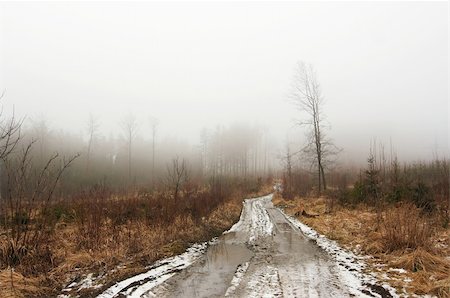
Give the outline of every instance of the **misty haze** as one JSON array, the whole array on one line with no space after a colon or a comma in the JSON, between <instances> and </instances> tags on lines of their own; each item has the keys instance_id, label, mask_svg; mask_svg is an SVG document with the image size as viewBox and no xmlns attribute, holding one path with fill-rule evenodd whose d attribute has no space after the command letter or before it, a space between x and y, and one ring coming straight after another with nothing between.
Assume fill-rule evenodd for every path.
<instances>
[{"instance_id":1,"label":"misty haze","mask_svg":"<svg viewBox=\"0 0 450 298\"><path fill-rule=\"evenodd\" d=\"M1 2L0 14L0 297L408 297L413 296L450 297L450 244L448 60L448 2L40 2Z\"/></svg>"}]
</instances>

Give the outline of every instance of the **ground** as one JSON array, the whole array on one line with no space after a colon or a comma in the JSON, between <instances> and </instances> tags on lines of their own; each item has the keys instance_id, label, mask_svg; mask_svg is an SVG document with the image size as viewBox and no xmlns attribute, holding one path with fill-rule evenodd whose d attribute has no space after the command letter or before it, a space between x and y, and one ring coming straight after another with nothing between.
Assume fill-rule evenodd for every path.
<instances>
[{"instance_id":1,"label":"ground","mask_svg":"<svg viewBox=\"0 0 450 298\"><path fill-rule=\"evenodd\" d=\"M393 297L398 296L395 290L387 284L379 281L374 275L365 273L365 261L354 254L338 246L336 242L318 234L294 218L287 215L272 204L272 194L259 198L246 200L239 222L221 236L207 243L196 244L181 255L159 261L149 268L147 272L119 282L103 292L101 298L126 296L133 297L279 297Z\"/></svg>"}]
</instances>

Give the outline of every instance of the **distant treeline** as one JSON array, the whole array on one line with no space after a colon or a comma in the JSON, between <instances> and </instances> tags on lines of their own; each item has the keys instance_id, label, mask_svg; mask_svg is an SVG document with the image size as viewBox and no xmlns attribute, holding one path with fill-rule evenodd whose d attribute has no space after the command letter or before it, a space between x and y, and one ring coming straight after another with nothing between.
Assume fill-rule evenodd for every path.
<instances>
[{"instance_id":1,"label":"distant treeline","mask_svg":"<svg viewBox=\"0 0 450 298\"><path fill-rule=\"evenodd\" d=\"M85 134L73 134L50 127L45 120L24 122L17 119L10 119L3 122L2 130L6 133L13 123L17 126L15 131L10 133L10 141L3 137L1 146L12 149L12 142L16 141L14 148L0 166L1 192L4 197L8 193L8 171L16 172L23 166L23 158L26 153L26 166L29 183L37 183L32 181L43 170L54 155L58 155L52 162L49 169L57 170L63 165L64 161L76 156L75 160L65 170L58 182L57 191L59 195L69 195L96 185L102 185L114 189L163 189L175 159L184 164L190 180L201 181L220 176L243 177L268 176L278 164L269 140L269 135L260 127L245 125L232 125L228 127L218 127L212 130L204 129L200 134L200 144L191 144L177 139L160 136L155 125L148 137L138 132L139 125L133 116L127 116L120 122L123 129L114 136L104 136L100 134L98 122L90 117Z\"/></svg>"}]
</instances>

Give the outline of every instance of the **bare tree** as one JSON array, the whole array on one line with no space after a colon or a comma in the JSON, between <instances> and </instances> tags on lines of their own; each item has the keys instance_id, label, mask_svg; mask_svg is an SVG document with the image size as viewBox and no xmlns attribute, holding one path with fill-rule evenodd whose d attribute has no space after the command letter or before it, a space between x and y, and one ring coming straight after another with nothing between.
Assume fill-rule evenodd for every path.
<instances>
[{"instance_id":1,"label":"bare tree","mask_svg":"<svg viewBox=\"0 0 450 298\"><path fill-rule=\"evenodd\" d=\"M5 264L11 268L21 262L26 255L38 254L43 247L47 247L49 235L54 231L55 222L50 223L44 214L48 214L48 208L63 173L79 155L76 155L67 160L60 160L60 165L56 164L58 157L57 153L50 157L41 169L33 165L31 150L36 141L31 141L20 150L17 149L21 140L21 127L24 119L17 121L13 114L8 120L4 120L0 111L0 168L5 177L1 179L0 185L4 184L6 188L0 190L0 205L0 216L3 226L7 227L4 234L6 241L2 243L2 248L0 254L0 263Z\"/></svg>"},{"instance_id":2,"label":"bare tree","mask_svg":"<svg viewBox=\"0 0 450 298\"><path fill-rule=\"evenodd\" d=\"M18 143L21 138L21 134L20 132L23 121L23 119L17 120L14 115L10 119L0 121L0 159L4 158L14 151ZM0 114L0 118L2 118L3 112L1 109Z\"/></svg>"},{"instance_id":3,"label":"bare tree","mask_svg":"<svg viewBox=\"0 0 450 298\"><path fill-rule=\"evenodd\" d=\"M283 186L283 197L290 199L292 198L292 185L293 181L292 168L292 156L293 156L291 152L289 143L287 141L286 143L286 151L284 156L282 156L282 162L284 167L286 171L286 174L283 174L284 185Z\"/></svg>"},{"instance_id":4,"label":"bare tree","mask_svg":"<svg viewBox=\"0 0 450 298\"><path fill-rule=\"evenodd\" d=\"M183 186L188 180L189 175L185 158L180 162L179 157L173 159L171 165L167 165L167 170L166 185L173 191L173 195L175 202L178 199L179 193Z\"/></svg>"},{"instance_id":5,"label":"bare tree","mask_svg":"<svg viewBox=\"0 0 450 298\"><path fill-rule=\"evenodd\" d=\"M39 147L39 158L38 162L40 165L44 165L46 161L46 159L50 156L45 156L45 154L48 150L48 140L50 135L51 135L48 123L44 115L42 114L37 117L34 119L30 119L33 124L33 132L34 134Z\"/></svg>"},{"instance_id":6,"label":"bare tree","mask_svg":"<svg viewBox=\"0 0 450 298\"><path fill-rule=\"evenodd\" d=\"M90 113L88 120L87 126L88 138L87 156L86 159L86 171L89 171L90 161L91 152L93 143L95 138L96 137L99 125L98 120L91 114Z\"/></svg>"},{"instance_id":7,"label":"bare tree","mask_svg":"<svg viewBox=\"0 0 450 298\"><path fill-rule=\"evenodd\" d=\"M31 150L35 141L31 141L28 145L24 147L18 154L9 154L1 158L6 174L6 184L5 197L0 202L0 214L6 226L11 228L6 230L7 244L3 249L1 256L1 260L9 266L13 266L19 264L24 256L28 254L32 254L37 252L45 247L52 232L53 232L56 221L49 222L49 217L45 216L48 212L49 207L62 175L66 170L79 155L75 155L68 159L62 159L59 164L57 163L59 156L56 152L47 161L41 169L33 167Z\"/></svg>"},{"instance_id":8,"label":"bare tree","mask_svg":"<svg viewBox=\"0 0 450 298\"><path fill-rule=\"evenodd\" d=\"M14 151L18 144L21 139L21 128L24 121L24 118L17 120L13 110L12 116L8 119L3 119L3 105L0 109L0 160L3 160L9 156ZM1 180L0 180L0 201L2 197ZM4 97L5 91L0 94L0 100ZM2 169L0 166L0 179L2 174Z\"/></svg>"},{"instance_id":9,"label":"bare tree","mask_svg":"<svg viewBox=\"0 0 450 298\"><path fill-rule=\"evenodd\" d=\"M307 129L306 138L307 136L307 144L302 150L307 156L311 158L311 165L316 167L318 179L318 191L320 195L321 189L326 190L325 168L332 162L331 158L337 154L339 150L326 135L325 117L323 110L324 99L322 95L319 83L316 77L316 73L311 65L307 65L303 63L298 63L292 84L292 91L290 95L291 99L298 109L306 115L306 119L298 122L299 126L305 126Z\"/></svg>"},{"instance_id":10,"label":"bare tree","mask_svg":"<svg viewBox=\"0 0 450 298\"><path fill-rule=\"evenodd\" d=\"M129 183L131 181L132 165L132 144L137 132L138 127L138 123L136 118L133 114L129 113L123 120L122 123L122 127L127 144L128 154L128 179Z\"/></svg>"},{"instance_id":11,"label":"bare tree","mask_svg":"<svg viewBox=\"0 0 450 298\"><path fill-rule=\"evenodd\" d=\"M158 119L154 117L150 117L150 123L152 130L152 185L154 188L155 184L155 153L156 139L157 129L159 124L159 120Z\"/></svg>"},{"instance_id":12,"label":"bare tree","mask_svg":"<svg viewBox=\"0 0 450 298\"><path fill-rule=\"evenodd\" d=\"M207 128L202 128L200 136L200 143L201 163L201 169L204 176L207 173L208 169L208 164L207 157L209 146L208 142L209 137Z\"/></svg>"}]
</instances>

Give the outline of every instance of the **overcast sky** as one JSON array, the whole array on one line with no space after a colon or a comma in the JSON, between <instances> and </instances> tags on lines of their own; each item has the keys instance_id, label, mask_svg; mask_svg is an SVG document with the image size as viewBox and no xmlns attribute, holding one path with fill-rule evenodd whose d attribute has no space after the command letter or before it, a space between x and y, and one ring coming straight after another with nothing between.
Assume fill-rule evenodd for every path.
<instances>
[{"instance_id":1,"label":"overcast sky","mask_svg":"<svg viewBox=\"0 0 450 298\"><path fill-rule=\"evenodd\" d=\"M53 129L61 128L77 133L85 130L89 112L98 117L105 135L120 133L119 121L129 112L134 113L141 123L141 134L148 134L150 115L160 119L160 134L177 136L197 143L202 126L213 128L218 124L226 125L235 122L264 125L281 144L287 138L301 142L304 135L292 129L293 119L300 116L287 99L295 63L300 60L310 63L315 67L326 100L325 111L332 128L330 134L338 145L344 149L343 158L366 156L371 138L393 143L401 157L416 159L429 157L435 147L448 154L449 125L448 118L448 2L425 3L391 2L330 2L168 3L118 2L110 3L13 3L1 2L0 7L0 58L0 88L7 90L2 101L7 112L14 105L16 113L31 118L45 116Z\"/></svg>"}]
</instances>

